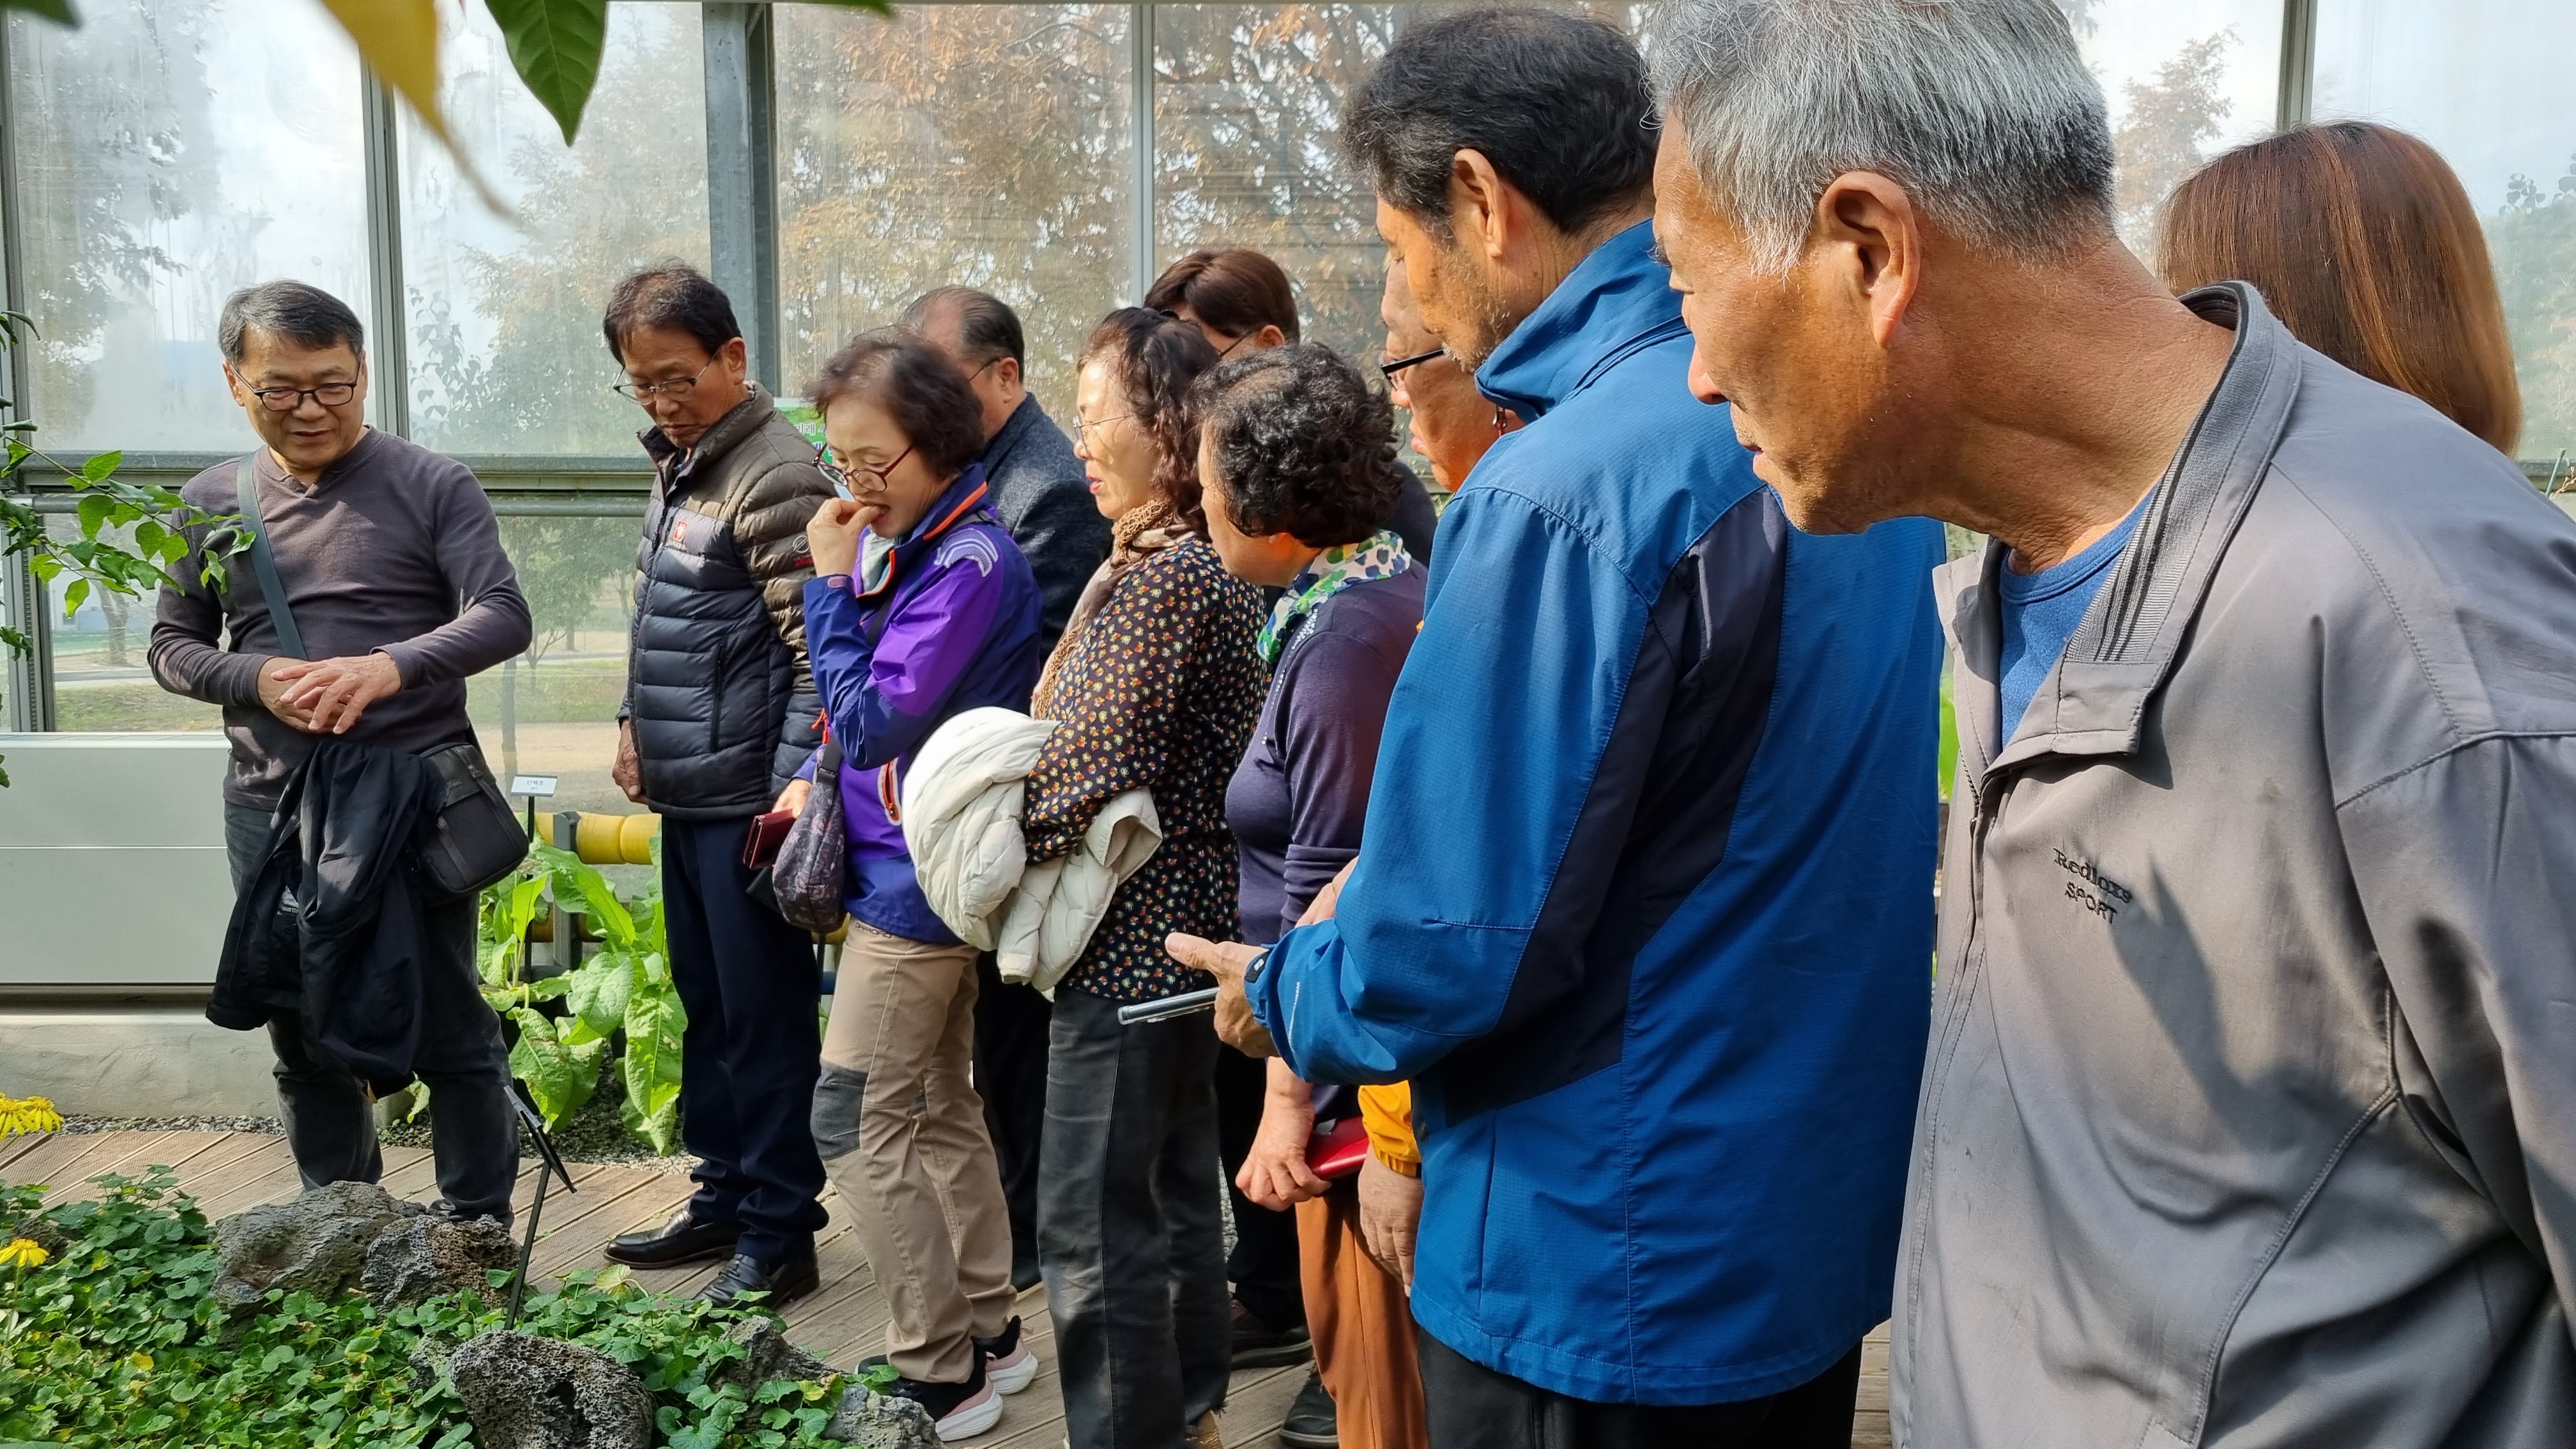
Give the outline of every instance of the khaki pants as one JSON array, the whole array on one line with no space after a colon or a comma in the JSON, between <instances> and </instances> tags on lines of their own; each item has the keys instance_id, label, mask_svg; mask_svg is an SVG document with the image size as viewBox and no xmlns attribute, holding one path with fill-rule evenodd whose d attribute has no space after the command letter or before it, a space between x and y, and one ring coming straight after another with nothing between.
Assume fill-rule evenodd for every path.
<instances>
[{"instance_id":1,"label":"khaki pants","mask_svg":"<svg viewBox=\"0 0 2576 1449\"><path fill-rule=\"evenodd\" d=\"M824 1163L889 1305L888 1357L899 1374L924 1382L959 1383L971 1378L975 1339L1001 1333L1012 1309L1010 1231L993 1148L970 1076L977 985L974 948L911 942L853 922L845 943L822 1050L822 1077L814 1099L813 1132Z\"/></svg>"}]
</instances>

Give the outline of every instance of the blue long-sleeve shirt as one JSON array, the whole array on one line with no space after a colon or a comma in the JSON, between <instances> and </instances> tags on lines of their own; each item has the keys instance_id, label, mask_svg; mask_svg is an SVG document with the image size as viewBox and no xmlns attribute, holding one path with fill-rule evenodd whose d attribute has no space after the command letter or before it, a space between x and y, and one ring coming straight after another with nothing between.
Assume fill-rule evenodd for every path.
<instances>
[{"instance_id":1,"label":"blue long-sleeve shirt","mask_svg":"<svg viewBox=\"0 0 2576 1449\"><path fill-rule=\"evenodd\" d=\"M1754 474L1725 409L1701 406L1686 389L1691 342L1643 224L1600 247L1494 353L1477 377L1485 394L1531 422L1487 453L1443 518L1424 625L1393 691L1358 863L1333 920L1288 932L1251 984L1252 1006L1300 1077L1350 1083L1412 1079L1426 1193L1411 1308L1426 1332L1484 1366L1588 1401L1692 1404L1760 1397L1812 1378L1887 1315L1913 1100L1928 1024L1938 642L1927 579L1943 548L1938 525L1911 519L1840 539L1797 534Z\"/></svg>"}]
</instances>

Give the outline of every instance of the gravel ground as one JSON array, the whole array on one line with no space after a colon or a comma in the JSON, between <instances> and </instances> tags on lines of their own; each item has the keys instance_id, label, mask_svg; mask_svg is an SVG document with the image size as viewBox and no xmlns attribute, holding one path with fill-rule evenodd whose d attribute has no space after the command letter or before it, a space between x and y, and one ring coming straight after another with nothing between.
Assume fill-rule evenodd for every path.
<instances>
[{"instance_id":1,"label":"gravel ground","mask_svg":"<svg viewBox=\"0 0 2576 1449\"><path fill-rule=\"evenodd\" d=\"M661 1157L627 1131L622 1121L623 1087L611 1064L603 1068L602 1079L590 1100L551 1135L557 1149L568 1163L634 1166L684 1175L695 1163L684 1151ZM434 1097L430 1108L415 1122L389 1122L380 1129L381 1140L393 1145L427 1147L431 1145L430 1121L436 1110ZM522 1142L522 1157L533 1157L536 1153L532 1143Z\"/></svg>"},{"instance_id":2,"label":"gravel ground","mask_svg":"<svg viewBox=\"0 0 2576 1449\"><path fill-rule=\"evenodd\" d=\"M66 1136L130 1130L165 1131L213 1131L258 1133L276 1135L283 1130L276 1118L240 1116L106 1117L65 1114L63 1131Z\"/></svg>"},{"instance_id":3,"label":"gravel ground","mask_svg":"<svg viewBox=\"0 0 2576 1449\"><path fill-rule=\"evenodd\" d=\"M589 1102L552 1135L557 1149L570 1164L637 1166L684 1175L694 1163L684 1151L661 1157L626 1131L621 1118L623 1090L612 1071ZM244 1132L279 1135L282 1123L271 1117L229 1116L109 1117L66 1114L63 1132L68 1136L127 1130ZM415 1122L388 1122L380 1128L380 1138L389 1145L429 1148L432 1142L431 1121L435 1104ZM522 1142L522 1157L535 1157L533 1144Z\"/></svg>"}]
</instances>

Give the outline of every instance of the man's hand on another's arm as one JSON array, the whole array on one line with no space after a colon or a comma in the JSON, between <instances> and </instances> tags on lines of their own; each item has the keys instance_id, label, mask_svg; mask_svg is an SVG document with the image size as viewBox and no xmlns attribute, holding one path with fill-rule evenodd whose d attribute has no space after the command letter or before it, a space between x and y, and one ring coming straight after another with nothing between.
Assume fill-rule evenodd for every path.
<instances>
[{"instance_id":1,"label":"man's hand on another's arm","mask_svg":"<svg viewBox=\"0 0 2576 1449\"><path fill-rule=\"evenodd\" d=\"M1249 1056L1264 1058L1278 1055L1272 1038L1254 1016L1244 993L1243 974L1262 949L1238 942L1218 943L1178 932L1167 936L1166 951L1178 963L1213 976L1220 992L1216 1005L1216 1029L1221 1039Z\"/></svg>"},{"instance_id":2,"label":"man's hand on another's arm","mask_svg":"<svg viewBox=\"0 0 2576 1449\"><path fill-rule=\"evenodd\" d=\"M632 720L619 721L619 738L612 770L612 780L634 804L648 804L640 778L640 766Z\"/></svg>"},{"instance_id":3,"label":"man's hand on another's arm","mask_svg":"<svg viewBox=\"0 0 2576 1449\"><path fill-rule=\"evenodd\" d=\"M403 684L399 667L391 656L380 652L315 661L285 661L263 671L287 684L286 702L310 715L302 727L311 732L346 733L373 703L401 691Z\"/></svg>"}]
</instances>

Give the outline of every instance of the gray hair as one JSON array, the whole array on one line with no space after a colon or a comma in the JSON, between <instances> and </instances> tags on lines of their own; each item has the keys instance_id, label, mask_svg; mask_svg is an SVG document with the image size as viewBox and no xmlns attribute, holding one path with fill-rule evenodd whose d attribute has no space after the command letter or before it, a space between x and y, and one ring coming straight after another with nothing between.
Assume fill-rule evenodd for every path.
<instances>
[{"instance_id":1,"label":"gray hair","mask_svg":"<svg viewBox=\"0 0 2576 1449\"><path fill-rule=\"evenodd\" d=\"M312 285L294 281L273 281L238 290L228 298L219 315L217 339L224 360L237 366L244 360L247 330L252 329L307 350L321 350L344 342L363 358L363 327L353 310L338 298Z\"/></svg>"},{"instance_id":2,"label":"gray hair","mask_svg":"<svg viewBox=\"0 0 2576 1449\"><path fill-rule=\"evenodd\" d=\"M1860 169L1900 182L1928 216L1972 245L2031 263L2057 262L2112 227L2113 154L2102 91L2078 51L2066 18L2051 0L1662 0L1652 17L1646 50L1663 114L1683 127L1694 167L1712 202L1747 232L1759 266L1785 272L1809 234L1816 203L1834 176Z\"/></svg>"}]
</instances>

